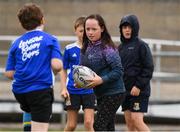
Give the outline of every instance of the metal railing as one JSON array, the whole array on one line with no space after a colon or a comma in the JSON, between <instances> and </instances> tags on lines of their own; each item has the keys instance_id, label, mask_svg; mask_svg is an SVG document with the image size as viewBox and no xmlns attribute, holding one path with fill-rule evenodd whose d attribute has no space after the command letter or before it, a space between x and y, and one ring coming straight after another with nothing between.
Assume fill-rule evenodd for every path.
<instances>
[{"instance_id":1,"label":"metal railing","mask_svg":"<svg viewBox=\"0 0 180 132\"><path fill-rule=\"evenodd\" d=\"M180 41L168 40L150 39L145 38L144 41L148 43L154 57L155 69L153 76L153 81L155 82L156 92L155 98L158 99L160 98L160 95L161 81L176 81L180 82L180 73L162 72L161 67L161 61L162 57L180 57L180 52L176 51L163 51L162 48L164 46L180 46ZM64 42L72 42L77 40L78 39L74 36L56 36L61 43ZM0 41L9 41L10 43L15 40L18 36L10 35L0 35ZM6 50L1 50L0 48L0 56L6 56L8 55L8 51ZM112 38L115 43L119 43L120 42L120 38L118 37L112 37ZM0 73L2 74L2 73L4 69L2 67Z\"/></svg>"},{"instance_id":2,"label":"metal railing","mask_svg":"<svg viewBox=\"0 0 180 132\"><path fill-rule=\"evenodd\" d=\"M155 84L156 94L155 96L156 100L159 100L160 96L161 86L161 81L173 81L180 82L180 73L172 73L162 72L161 69L161 58L164 57L180 57L180 52L176 51L162 51L162 46L166 45L167 46L180 46L180 41L161 40L153 39L143 39L144 41L148 43L151 49L153 55L155 59L154 58L155 67L155 71L153 75L153 80ZM53 104L53 113L59 113L61 117L61 123L63 127L65 124L66 115L63 109L62 102L58 102ZM12 102L9 106L7 103L2 103L0 102L2 106L3 110L2 108L1 113L2 111L7 113L7 111L12 112L21 112L21 111L18 105L15 102L12 106ZM76 37L74 36L57 36L58 40L62 42L71 42L76 41ZM9 41L10 43L15 40L18 36L0 36L0 41ZM0 57L3 57L8 55L8 51L6 50L1 50L0 48ZM156 109L152 106L150 104L150 114L147 116L153 116ZM119 43L120 40L119 37L112 37L113 41L117 43ZM3 77L4 67L0 67L0 79L2 75ZM117 113L118 114L122 114L120 108ZM174 106L177 107L177 106L178 105Z\"/></svg>"}]
</instances>

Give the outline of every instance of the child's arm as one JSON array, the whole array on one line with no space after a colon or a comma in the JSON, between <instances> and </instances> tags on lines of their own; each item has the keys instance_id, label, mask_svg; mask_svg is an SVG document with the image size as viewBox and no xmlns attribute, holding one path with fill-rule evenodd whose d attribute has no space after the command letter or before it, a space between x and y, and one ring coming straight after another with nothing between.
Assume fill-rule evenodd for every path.
<instances>
[{"instance_id":1,"label":"child's arm","mask_svg":"<svg viewBox=\"0 0 180 132\"><path fill-rule=\"evenodd\" d=\"M55 75L62 70L63 65L61 60L57 58L53 58L52 60L51 58L51 66L53 71Z\"/></svg>"}]
</instances>

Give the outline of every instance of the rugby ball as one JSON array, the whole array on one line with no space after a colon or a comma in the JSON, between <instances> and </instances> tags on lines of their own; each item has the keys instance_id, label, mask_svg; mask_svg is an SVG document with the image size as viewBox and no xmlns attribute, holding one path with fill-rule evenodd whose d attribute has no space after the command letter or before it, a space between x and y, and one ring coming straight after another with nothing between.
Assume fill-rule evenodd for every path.
<instances>
[{"instance_id":1,"label":"rugby ball","mask_svg":"<svg viewBox=\"0 0 180 132\"><path fill-rule=\"evenodd\" d=\"M89 68L85 66L79 65L74 65L73 68L73 77L74 81L78 86L80 88L86 88L89 83L87 80L92 79L94 76L95 78L95 72L93 71Z\"/></svg>"}]
</instances>

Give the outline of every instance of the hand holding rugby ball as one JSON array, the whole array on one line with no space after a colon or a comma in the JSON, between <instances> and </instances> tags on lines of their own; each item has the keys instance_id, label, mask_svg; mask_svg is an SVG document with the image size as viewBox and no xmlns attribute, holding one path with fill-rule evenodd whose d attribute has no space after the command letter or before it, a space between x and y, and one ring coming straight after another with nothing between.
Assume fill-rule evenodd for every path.
<instances>
[{"instance_id":1,"label":"hand holding rugby ball","mask_svg":"<svg viewBox=\"0 0 180 132\"><path fill-rule=\"evenodd\" d=\"M96 73L89 68L85 66L80 65L76 65L74 66L73 67L73 77L74 81L78 86L78 88L87 88L88 84L89 86L89 81L86 80L89 80L95 77Z\"/></svg>"}]
</instances>

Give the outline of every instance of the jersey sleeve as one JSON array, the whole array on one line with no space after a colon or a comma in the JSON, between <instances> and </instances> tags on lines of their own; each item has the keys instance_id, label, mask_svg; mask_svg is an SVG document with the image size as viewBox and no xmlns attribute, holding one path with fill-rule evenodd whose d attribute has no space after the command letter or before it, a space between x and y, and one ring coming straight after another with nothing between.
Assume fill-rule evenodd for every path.
<instances>
[{"instance_id":1,"label":"jersey sleeve","mask_svg":"<svg viewBox=\"0 0 180 132\"><path fill-rule=\"evenodd\" d=\"M53 44L51 45L52 49L51 59L56 58L63 60L62 59L62 55L60 49L61 49L60 44L57 39L54 38L52 41Z\"/></svg>"},{"instance_id":2,"label":"jersey sleeve","mask_svg":"<svg viewBox=\"0 0 180 132\"><path fill-rule=\"evenodd\" d=\"M65 69L69 69L70 68L69 63L69 56L68 58L69 54L68 56L68 51L65 47L65 49L63 57L63 68Z\"/></svg>"},{"instance_id":3,"label":"jersey sleeve","mask_svg":"<svg viewBox=\"0 0 180 132\"><path fill-rule=\"evenodd\" d=\"M11 49L10 47L7 60L6 67L6 71L15 70L16 59L15 58L15 47L12 43Z\"/></svg>"}]
</instances>

